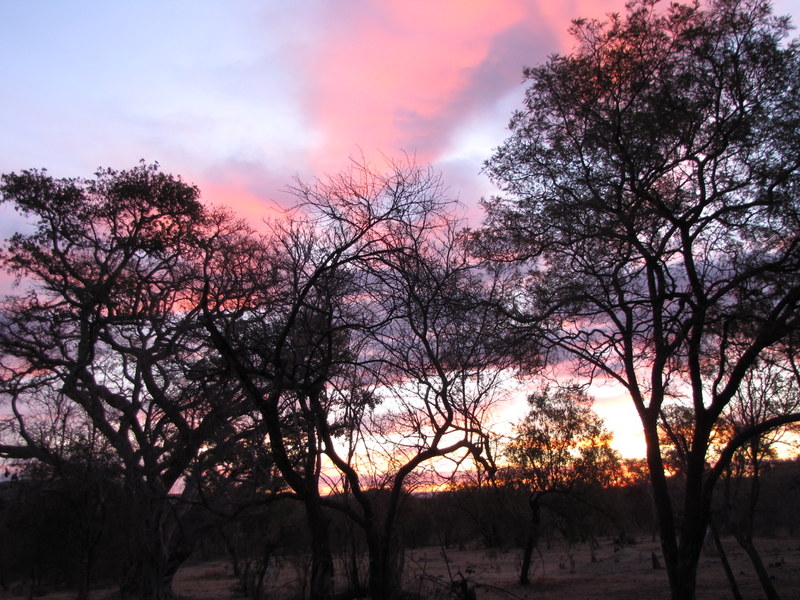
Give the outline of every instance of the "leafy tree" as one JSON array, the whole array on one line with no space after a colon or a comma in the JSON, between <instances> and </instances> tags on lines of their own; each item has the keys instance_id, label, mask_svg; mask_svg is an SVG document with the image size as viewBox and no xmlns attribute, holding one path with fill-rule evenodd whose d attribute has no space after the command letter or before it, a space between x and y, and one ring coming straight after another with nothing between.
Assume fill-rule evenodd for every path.
<instances>
[{"instance_id":1,"label":"leafy tree","mask_svg":"<svg viewBox=\"0 0 800 600\"><path fill-rule=\"evenodd\" d=\"M505 452L509 460L510 469L506 476L516 485L521 485L530 490L531 523L525 546L520 575L520 584L528 585L531 560L539 539L541 504L545 496L556 493L578 495L594 488L608 486L618 482L621 472L621 461L617 452L611 448L612 434L605 429L603 422L592 409L592 399L577 385L565 385L554 390L546 388L529 396L530 412L516 427L512 440L507 444Z\"/></svg>"},{"instance_id":2,"label":"leafy tree","mask_svg":"<svg viewBox=\"0 0 800 600\"><path fill-rule=\"evenodd\" d=\"M612 15L604 22L577 20L571 30L578 44L573 52L524 71L530 83L522 109L512 119L510 136L486 165L490 175L506 194L486 203L488 214L482 249L501 261L519 263L518 292L508 298L506 309L527 336L542 341L554 361L571 360L579 374L608 378L622 384L635 406L642 422L665 562L673 598L694 598L697 566L710 513L713 490L734 454L746 441L800 417L796 411L770 415L744 428L724 446L713 465L706 466L711 433L764 351L793 355L797 338L800 292L800 46L786 41L789 19L774 17L765 0L726 0L661 6L657 0L635 0L624 16ZM676 507L669 493L657 423L666 400L680 397L690 409L691 433L687 440L683 506Z\"/></svg>"},{"instance_id":3,"label":"leafy tree","mask_svg":"<svg viewBox=\"0 0 800 600\"><path fill-rule=\"evenodd\" d=\"M63 438L47 436L47 428L58 427L58 416L41 411L43 397L80 414L115 453L130 495L130 557L124 588L144 598L170 597L172 576L191 550L192 534L185 517L206 464L230 437L231 421L245 409L241 395L217 367L200 321L199 296L193 295L205 237L212 237L230 219L207 212L199 202L197 189L144 163L129 171L102 170L93 180L53 178L40 170L3 175L0 194L30 221L33 229L15 234L5 246L0 263L20 280L21 292L3 301L0 325L0 391L14 417L17 442L0 448L6 456L33 456L59 467L60 455L52 444Z\"/></svg>"}]
</instances>

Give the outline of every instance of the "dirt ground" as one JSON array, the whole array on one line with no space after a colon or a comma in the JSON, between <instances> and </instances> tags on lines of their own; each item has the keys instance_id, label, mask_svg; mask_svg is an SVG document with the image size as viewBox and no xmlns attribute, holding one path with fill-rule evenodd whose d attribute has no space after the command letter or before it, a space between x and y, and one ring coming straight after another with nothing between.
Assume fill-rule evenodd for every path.
<instances>
[{"instance_id":1,"label":"dirt ground","mask_svg":"<svg viewBox=\"0 0 800 600\"><path fill-rule=\"evenodd\" d=\"M524 587L517 582L521 552L498 553L483 551L447 553L451 573L462 573L476 583L476 598L511 598L545 600L599 599L628 600L661 600L670 596L665 570L654 570L652 556L654 552L663 566L659 542L643 541L616 550L610 540L601 540L593 563L588 546L544 548L535 561L535 573L531 585ZM778 591L784 600L800 599L800 540L762 540L759 547ZM717 552L707 551L701 559L698 577L698 598L702 600L729 600L732 595ZM733 539L722 541L743 597L749 600L765 597L751 565ZM425 565L427 560L429 573L447 576L442 571L445 562L436 550L411 553L414 560Z\"/></svg>"},{"instance_id":2,"label":"dirt ground","mask_svg":"<svg viewBox=\"0 0 800 600\"><path fill-rule=\"evenodd\" d=\"M563 545L545 546L536 558L531 585L523 587L517 583L521 551L463 550L428 548L409 551L406 557L406 591L427 598L446 598L451 581L460 581L462 576L474 584L477 599L573 600L590 599L623 600L662 600L670 595L665 570L653 570L652 553L661 558L660 544L649 539L616 550L611 540L601 539L593 562L588 544L569 548ZM757 543L782 600L800 600L800 539L765 539ZM234 584L229 567L221 562L184 568L175 582L176 591L187 600L210 600L229 598ZM703 600L729 600L732 596L719 558L715 551L707 550L701 560L698 578L698 599ZM724 539L723 543L743 597L752 600L765 597L749 562L733 539ZM290 567L284 566L279 574L273 574L270 598L280 596L282 591L290 595L297 578L292 581Z\"/></svg>"},{"instance_id":3,"label":"dirt ground","mask_svg":"<svg viewBox=\"0 0 800 600\"><path fill-rule=\"evenodd\" d=\"M517 583L521 551L467 550L428 548L409 551L406 558L406 591L413 597L444 599L459 597L448 593L452 582L468 579L477 599L520 600L661 600L669 596L665 570L653 570L652 553L661 559L659 544L648 539L617 549L610 540L602 539L593 563L588 545L568 547L561 544L543 548L536 557L531 585L524 587ZM236 581L230 565L222 560L186 565L176 576L175 591L184 600L226 600L235 598ZM800 539L760 539L757 544L782 600L800 600ZM703 600L728 600L732 596L717 553L708 549L701 560L698 579L698 599ZM264 598L296 598L302 565L285 561L267 571ZM764 597L750 564L732 538L723 541L743 597L752 600ZM74 598L74 594L61 592L39 596L47 600L66 600ZM91 596L97 600L116 597L114 590L97 590ZM2 592L0 599L19 598L19 593Z\"/></svg>"}]
</instances>

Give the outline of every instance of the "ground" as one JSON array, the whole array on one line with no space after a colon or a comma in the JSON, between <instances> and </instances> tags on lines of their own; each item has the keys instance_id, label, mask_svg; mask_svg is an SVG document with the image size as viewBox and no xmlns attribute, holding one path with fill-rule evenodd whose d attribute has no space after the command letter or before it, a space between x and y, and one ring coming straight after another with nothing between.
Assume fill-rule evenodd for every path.
<instances>
[{"instance_id":1,"label":"ground","mask_svg":"<svg viewBox=\"0 0 800 600\"><path fill-rule=\"evenodd\" d=\"M467 579L477 599L528 600L660 600L669 597L666 575L664 569L653 569L653 552L662 564L659 544L648 538L620 548L607 539L600 539L593 563L589 547L585 544L569 547L563 544L544 545L536 558L532 584L524 587L517 584L520 550L453 549L427 548L409 551L406 560L406 592L426 598L458 598L447 595L452 583ZM180 570L175 582L175 591L183 600L227 600L235 597L236 580L228 563L224 561L191 563ZM759 548L783 600L800 600L800 540L793 538L775 538L758 540ZM698 600L728 600L732 595L718 556L709 548L701 559L698 586ZM268 571L265 598L297 598L299 574L304 565L287 560ZM747 559L732 539L724 539L724 544L743 597L752 600L765 597ZM74 598L74 593L59 592L40 597L46 600L65 600ZM114 590L97 590L91 597L96 600L114 597ZM15 594L0 591L0 600L20 597L22 590Z\"/></svg>"},{"instance_id":2,"label":"ground","mask_svg":"<svg viewBox=\"0 0 800 600\"><path fill-rule=\"evenodd\" d=\"M531 585L523 587L517 583L520 552L497 553L490 551L446 551L450 572L457 580L459 572L476 583L476 598L508 598L547 600L595 599L630 600L659 600L670 597L667 579L664 569L653 569L653 552L663 566L659 544L648 539L622 548L615 547L611 540L600 540L600 548L595 551L596 562L592 562L588 545L543 548L535 563L535 573ZM776 587L784 600L800 599L800 539L761 540L760 545L765 562L772 565L770 569ZM716 552L707 551L701 560L698 579L698 600L729 600L733 596ZM743 597L749 600L764 597L750 563L731 538L723 541ZM441 551L431 550L411 552L407 565L434 576L443 577L449 581Z\"/></svg>"}]
</instances>

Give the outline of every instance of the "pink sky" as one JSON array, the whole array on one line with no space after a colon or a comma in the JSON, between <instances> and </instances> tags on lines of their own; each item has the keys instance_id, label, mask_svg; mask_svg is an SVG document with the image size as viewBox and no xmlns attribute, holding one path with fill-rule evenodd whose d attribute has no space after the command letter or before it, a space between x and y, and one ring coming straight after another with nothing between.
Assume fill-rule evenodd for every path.
<instances>
[{"instance_id":1,"label":"pink sky","mask_svg":"<svg viewBox=\"0 0 800 600\"><path fill-rule=\"evenodd\" d=\"M90 175L97 166L129 167L143 157L198 184L212 201L240 206L250 216L258 216L258 203L292 203L282 190L295 175L308 178L340 170L350 156L363 153L367 158L413 153L419 162L436 164L465 203L473 204L491 188L479 173L482 162L503 139L506 124L523 91L521 68L543 61L550 52L567 50L566 29L574 16L596 16L623 7L620 1L539 3L526 0L389 0L370 2L356 0L279 2L190 0L171 2L53 3L49 5L13 0L0 5L0 18L4 24L2 80L13 83L0 98L0 126L6 135L0 155L0 171L44 166L57 175Z\"/></svg>"},{"instance_id":2,"label":"pink sky","mask_svg":"<svg viewBox=\"0 0 800 600\"><path fill-rule=\"evenodd\" d=\"M493 190L480 172L482 163L503 140L512 111L519 106L523 91L522 67L542 63L550 53L570 51L568 27L575 17L602 17L610 11L624 11L624 0L372 0L299 1L253 0L91 1L34 3L23 0L0 2L3 91L0 95L0 172L43 166L58 176L89 176L97 166L130 167L143 158L198 184L210 201L234 205L250 218L293 201L284 190L294 176L309 178L341 170L350 156L363 154L369 159L408 153L441 169L453 193L471 207ZM796 0L778 0L776 13L797 11Z\"/></svg>"},{"instance_id":3,"label":"pink sky","mask_svg":"<svg viewBox=\"0 0 800 600\"><path fill-rule=\"evenodd\" d=\"M127 169L143 158L198 185L208 201L231 206L253 221L293 202L285 190L295 176L308 179L341 170L350 156L363 155L370 161L407 153L442 170L445 182L478 219L477 200L493 191L480 169L483 162L504 139L508 120L523 96L522 67L542 63L550 53L570 50L567 28L575 17L601 17L611 11L624 11L624 0L293 0L170 0L42 2L7 0L1 3L0 74L4 89L0 93L0 173L42 166L57 176L90 176L98 166ZM0 235L7 237L19 223L14 216L3 216ZM775 2L777 13L799 12L795 0Z\"/></svg>"}]
</instances>

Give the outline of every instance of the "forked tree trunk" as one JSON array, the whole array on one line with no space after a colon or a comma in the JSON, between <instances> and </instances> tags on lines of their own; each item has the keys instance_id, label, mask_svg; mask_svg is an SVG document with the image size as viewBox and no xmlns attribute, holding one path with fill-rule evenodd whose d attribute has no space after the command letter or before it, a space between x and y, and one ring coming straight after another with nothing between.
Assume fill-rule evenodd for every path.
<instances>
[{"instance_id":1,"label":"forked tree trunk","mask_svg":"<svg viewBox=\"0 0 800 600\"><path fill-rule=\"evenodd\" d=\"M182 511L170 505L168 500L159 499L139 507L138 517L132 520L129 534L132 544L129 550L128 564L123 573L120 587L121 597L136 600L171 600L176 597L173 590L173 579L178 570L191 554L193 547L195 529L186 527L181 521L183 517Z\"/></svg>"},{"instance_id":2,"label":"forked tree trunk","mask_svg":"<svg viewBox=\"0 0 800 600\"><path fill-rule=\"evenodd\" d=\"M174 576L183 560L172 561L151 556L140 556L126 569L120 591L122 598L134 600L174 600L176 596L173 589Z\"/></svg>"}]
</instances>

